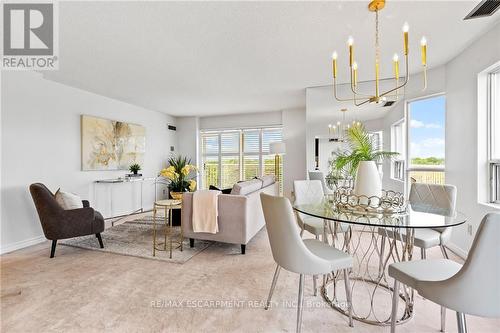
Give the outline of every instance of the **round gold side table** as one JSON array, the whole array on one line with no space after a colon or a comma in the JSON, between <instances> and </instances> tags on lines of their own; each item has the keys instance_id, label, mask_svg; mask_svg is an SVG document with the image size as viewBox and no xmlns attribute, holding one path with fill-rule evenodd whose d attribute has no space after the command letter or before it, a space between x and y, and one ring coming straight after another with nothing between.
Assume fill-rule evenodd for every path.
<instances>
[{"instance_id":1,"label":"round gold side table","mask_svg":"<svg viewBox=\"0 0 500 333\"><path fill-rule=\"evenodd\" d=\"M153 256L155 256L157 251L169 251L169 256L171 260L172 256L172 251L174 247L177 248L179 247L181 252L183 249L183 241L182 228L178 239L174 239L172 232L172 209L182 209L182 200L176 200L168 199L164 200L155 201L153 209ZM164 241L162 242L157 241L157 215L158 211L164 209Z\"/></svg>"}]
</instances>

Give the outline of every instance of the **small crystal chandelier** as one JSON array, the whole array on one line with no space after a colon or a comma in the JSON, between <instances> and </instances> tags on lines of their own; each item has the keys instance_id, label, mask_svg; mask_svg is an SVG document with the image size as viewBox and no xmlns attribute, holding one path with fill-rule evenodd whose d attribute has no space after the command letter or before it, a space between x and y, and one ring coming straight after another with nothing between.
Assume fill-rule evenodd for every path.
<instances>
[{"instance_id":1,"label":"small crystal chandelier","mask_svg":"<svg viewBox=\"0 0 500 333\"><path fill-rule=\"evenodd\" d=\"M329 142L346 142L347 133L351 126L355 126L355 125L359 126L361 123L354 118L351 122L346 119L346 114L349 109L343 108L339 110L342 114L342 120L337 121L334 125L330 124L328 125L329 137Z\"/></svg>"},{"instance_id":2,"label":"small crystal chandelier","mask_svg":"<svg viewBox=\"0 0 500 333\"><path fill-rule=\"evenodd\" d=\"M357 107L367 103L382 103L386 101L388 96L398 98L399 89L403 88L407 84L409 79L408 62L409 47L408 46L408 35L409 27L406 22L403 26L404 53L405 63L405 68L406 74L402 83L400 83L399 62L399 57L395 53L393 57L393 67L395 83L395 87L384 92L380 92L379 84L380 66L379 28L379 11L385 7L385 0L374 0L369 3L368 8L370 12L375 12L375 62L374 66L375 70L375 94L363 94L358 91L358 79L357 77L358 65L355 60L354 53L354 40L350 36L348 40L350 83L350 87L353 94L353 98L339 98L337 94L337 61L338 55L336 51L332 53L333 89L333 93L336 100L341 101L352 101ZM421 58L423 69L423 90L427 88L426 61L426 54L427 42L425 37L421 38Z\"/></svg>"}]
</instances>

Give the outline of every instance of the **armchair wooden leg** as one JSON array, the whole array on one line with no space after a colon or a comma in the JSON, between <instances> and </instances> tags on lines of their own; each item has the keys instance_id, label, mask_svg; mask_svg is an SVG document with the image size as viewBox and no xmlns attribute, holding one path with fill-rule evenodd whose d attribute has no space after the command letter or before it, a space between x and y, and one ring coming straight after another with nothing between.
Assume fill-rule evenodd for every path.
<instances>
[{"instance_id":1,"label":"armchair wooden leg","mask_svg":"<svg viewBox=\"0 0 500 333\"><path fill-rule=\"evenodd\" d=\"M57 242L57 240L52 240L51 250L50 257L50 258L54 258Z\"/></svg>"},{"instance_id":2,"label":"armchair wooden leg","mask_svg":"<svg viewBox=\"0 0 500 333\"><path fill-rule=\"evenodd\" d=\"M100 248L104 248L103 242L101 237L100 233L97 233L96 236L99 242Z\"/></svg>"},{"instance_id":3,"label":"armchair wooden leg","mask_svg":"<svg viewBox=\"0 0 500 333\"><path fill-rule=\"evenodd\" d=\"M194 239L192 238L189 239L190 245L190 247L193 248L194 246Z\"/></svg>"},{"instance_id":4,"label":"armchair wooden leg","mask_svg":"<svg viewBox=\"0 0 500 333\"><path fill-rule=\"evenodd\" d=\"M246 251L246 245L245 244L241 244L241 254L244 255Z\"/></svg>"}]
</instances>

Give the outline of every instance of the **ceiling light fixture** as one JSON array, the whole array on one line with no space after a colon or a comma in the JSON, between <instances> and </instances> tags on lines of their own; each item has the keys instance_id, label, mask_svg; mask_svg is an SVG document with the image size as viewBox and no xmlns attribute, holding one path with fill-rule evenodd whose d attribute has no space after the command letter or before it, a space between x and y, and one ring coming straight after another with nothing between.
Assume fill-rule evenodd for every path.
<instances>
[{"instance_id":1,"label":"ceiling light fixture","mask_svg":"<svg viewBox=\"0 0 500 333\"><path fill-rule=\"evenodd\" d=\"M333 93L336 100L341 101L352 101L357 107L367 103L383 103L387 101L387 97L398 97L399 89L405 87L409 80L408 59L409 52L408 41L408 36L409 26L407 22L403 26L403 32L405 67L405 75L404 80L400 85L399 58L398 54L394 54L393 59L393 67L395 87L385 92L380 92L380 58L379 35L379 11L385 7L385 0L374 0L369 3L368 8L370 12L375 12L375 61L374 65L375 73L375 94L363 94L358 91L358 66L354 56L354 39L350 36L347 42L349 54L350 87L353 94L353 98L340 98L337 94L337 62L338 54L335 50L332 55L333 89ZM427 86L427 76L426 72L427 66L426 54L427 50L427 41L425 37L421 38L421 59L423 70L423 91Z\"/></svg>"}]
</instances>

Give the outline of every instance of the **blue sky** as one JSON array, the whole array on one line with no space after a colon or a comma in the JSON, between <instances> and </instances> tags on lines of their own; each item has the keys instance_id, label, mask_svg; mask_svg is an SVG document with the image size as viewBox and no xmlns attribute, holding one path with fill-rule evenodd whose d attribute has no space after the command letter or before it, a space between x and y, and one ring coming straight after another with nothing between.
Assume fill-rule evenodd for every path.
<instances>
[{"instance_id":1,"label":"blue sky","mask_svg":"<svg viewBox=\"0 0 500 333\"><path fill-rule=\"evenodd\" d=\"M429 157L445 158L445 96L442 95L431 98L414 101L409 104L410 128L409 138L410 146L410 158L420 157L424 158Z\"/></svg>"}]
</instances>

